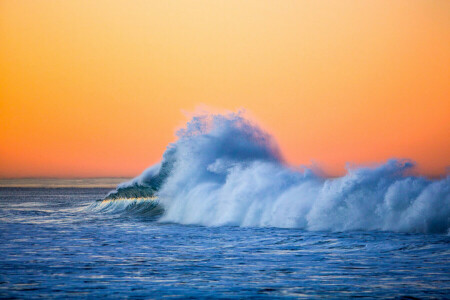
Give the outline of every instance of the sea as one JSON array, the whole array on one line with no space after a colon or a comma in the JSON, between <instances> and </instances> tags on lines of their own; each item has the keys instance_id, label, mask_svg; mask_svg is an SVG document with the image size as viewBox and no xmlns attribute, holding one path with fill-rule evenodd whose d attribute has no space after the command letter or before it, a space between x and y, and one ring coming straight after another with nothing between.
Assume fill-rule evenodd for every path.
<instances>
[{"instance_id":1,"label":"sea","mask_svg":"<svg viewBox=\"0 0 450 300\"><path fill-rule=\"evenodd\" d=\"M280 298L296 299L329 298L438 299L450 298L450 236L446 234L397 233L386 231L310 231L293 228L183 225L162 221L141 209L105 210L91 209L96 200L104 198L110 188L73 188L1 187L0 192L0 298L34 299L73 298L78 299L117 298L122 299L177 298L265 299Z\"/></svg>"}]
</instances>

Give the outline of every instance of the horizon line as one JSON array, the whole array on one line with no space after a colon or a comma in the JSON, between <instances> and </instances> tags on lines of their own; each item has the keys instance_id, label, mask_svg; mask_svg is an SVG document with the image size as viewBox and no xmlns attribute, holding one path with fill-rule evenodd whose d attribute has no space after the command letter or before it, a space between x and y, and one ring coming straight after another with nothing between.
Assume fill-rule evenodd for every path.
<instances>
[{"instance_id":1,"label":"horizon line","mask_svg":"<svg viewBox=\"0 0 450 300\"><path fill-rule=\"evenodd\" d=\"M132 177L95 177L90 178L0 178L0 188L115 188L119 184L123 182L131 179Z\"/></svg>"}]
</instances>

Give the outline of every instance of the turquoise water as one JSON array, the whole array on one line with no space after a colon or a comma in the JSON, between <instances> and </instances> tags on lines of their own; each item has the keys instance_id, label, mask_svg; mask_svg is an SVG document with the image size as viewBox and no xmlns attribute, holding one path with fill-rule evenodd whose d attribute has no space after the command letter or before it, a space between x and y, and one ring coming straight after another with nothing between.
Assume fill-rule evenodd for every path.
<instances>
[{"instance_id":1,"label":"turquoise water","mask_svg":"<svg viewBox=\"0 0 450 300\"><path fill-rule=\"evenodd\" d=\"M283 298L346 298L350 297L389 298L413 297L420 298L447 298L450 293L450 237L446 234L411 234L369 231L329 232L313 232L297 229L188 226L158 222L155 217L138 210L127 210L112 212L93 211L89 209L94 200L102 198L109 190L94 188L72 189L0 188L0 298L37 298L158 298L167 297L184 298L188 296L198 298Z\"/></svg>"}]
</instances>

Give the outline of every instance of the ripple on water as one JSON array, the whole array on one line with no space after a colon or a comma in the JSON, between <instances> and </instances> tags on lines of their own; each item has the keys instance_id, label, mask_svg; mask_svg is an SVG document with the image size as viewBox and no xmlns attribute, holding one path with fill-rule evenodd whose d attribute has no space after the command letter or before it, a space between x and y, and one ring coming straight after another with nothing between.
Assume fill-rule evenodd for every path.
<instances>
[{"instance_id":1,"label":"ripple on water","mask_svg":"<svg viewBox=\"0 0 450 300\"><path fill-rule=\"evenodd\" d=\"M267 297L309 298L320 297L373 297L385 298L407 296L419 298L435 297L446 298L450 291L450 276L448 271L450 260L450 237L446 235L403 234L380 232L310 232L294 229L184 226L175 224L163 224L140 217L88 211L86 207L107 192L101 189L21 189L14 192L0 189L0 297L35 298L123 297L151 298L169 296L262 298Z\"/></svg>"}]
</instances>

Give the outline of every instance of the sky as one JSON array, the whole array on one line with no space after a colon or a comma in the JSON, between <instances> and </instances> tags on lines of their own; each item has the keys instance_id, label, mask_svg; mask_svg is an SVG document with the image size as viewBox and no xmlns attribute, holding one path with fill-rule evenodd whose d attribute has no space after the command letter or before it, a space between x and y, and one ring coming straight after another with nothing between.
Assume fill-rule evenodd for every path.
<instances>
[{"instance_id":1,"label":"sky","mask_svg":"<svg viewBox=\"0 0 450 300\"><path fill-rule=\"evenodd\" d=\"M318 165L329 175L338 176L344 174L346 164L373 164L392 158L408 158L417 162L417 173L429 176L444 175L450 164L450 1L393 1L387 0L365 1L171 1L1 0L0 8L0 178L45 177L69 178L134 176L160 159L168 143L175 141L175 131L187 121L186 113L203 106L219 110L246 109L278 142L287 162L294 165Z\"/></svg>"}]
</instances>

